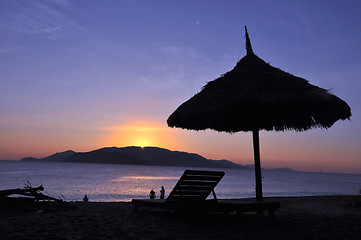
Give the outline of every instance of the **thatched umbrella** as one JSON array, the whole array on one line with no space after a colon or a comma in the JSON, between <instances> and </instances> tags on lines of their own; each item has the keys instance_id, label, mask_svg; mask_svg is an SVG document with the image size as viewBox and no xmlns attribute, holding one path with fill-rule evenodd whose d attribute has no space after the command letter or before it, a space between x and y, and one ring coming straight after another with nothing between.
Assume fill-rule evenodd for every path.
<instances>
[{"instance_id":1,"label":"thatched umbrella","mask_svg":"<svg viewBox=\"0 0 361 240\"><path fill-rule=\"evenodd\" d=\"M246 26L246 46L247 54L236 65L233 69L216 79L207 83L202 90L180 106L171 114L167 121L169 126L192 130L200 130L211 129L231 133L253 131L253 137L255 174L256 180L256 195L257 201L262 201L262 188L259 143L259 130L280 131L290 130L303 131L314 128L329 128L338 120L351 119L351 110L348 104L325 89L309 84L307 80L292 75L277 68L273 67L253 53Z\"/></svg>"}]
</instances>

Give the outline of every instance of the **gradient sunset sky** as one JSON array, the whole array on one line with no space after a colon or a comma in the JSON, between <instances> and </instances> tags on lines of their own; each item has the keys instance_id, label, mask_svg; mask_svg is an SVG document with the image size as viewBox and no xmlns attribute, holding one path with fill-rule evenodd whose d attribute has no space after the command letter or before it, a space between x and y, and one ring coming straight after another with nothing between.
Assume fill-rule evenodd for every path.
<instances>
[{"instance_id":1,"label":"gradient sunset sky","mask_svg":"<svg viewBox=\"0 0 361 240\"><path fill-rule=\"evenodd\" d=\"M339 121L328 130L316 129L305 132L260 132L261 162L264 168L285 167L306 171L361 173L361 1L308 0L296 1L241 0L227 1L185 0L181 1L117 0L94 1L90 0L0 0L0 159L19 159L26 156L41 157L66 150L87 151L109 146L154 146L196 153L211 159L227 159L242 164L253 164L252 134L243 132L234 134L220 133L210 130L200 132L168 128L166 121L169 115L182 103L201 90L202 86L232 69L245 54L244 24L248 28L254 52L273 66L306 79L312 84L328 89L350 105L352 113L351 121Z\"/></svg>"}]
</instances>

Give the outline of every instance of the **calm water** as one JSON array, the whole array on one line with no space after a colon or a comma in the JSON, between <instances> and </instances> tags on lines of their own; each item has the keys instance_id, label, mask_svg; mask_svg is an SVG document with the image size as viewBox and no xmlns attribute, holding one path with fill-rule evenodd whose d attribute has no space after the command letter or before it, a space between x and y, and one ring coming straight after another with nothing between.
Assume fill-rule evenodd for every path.
<instances>
[{"instance_id":1,"label":"calm water","mask_svg":"<svg viewBox=\"0 0 361 240\"><path fill-rule=\"evenodd\" d=\"M150 189L154 189L159 197L160 186L165 186L167 196L185 169L184 167L137 166L129 165L97 164L73 163L67 163L0 161L0 190L5 189L23 187L28 180L34 188L42 184L45 188L44 193L50 196L63 198L67 201L74 201L81 200L86 193L91 201L129 201L133 198L147 198ZM347 194L358 194L361 187L361 175L318 173L290 172L263 170L263 190L264 196L301 196ZM224 171L226 174L215 190L218 198L232 198L251 197L255 196L254 170L224 169L210 169Z\"/></svg>"}]
</instances>

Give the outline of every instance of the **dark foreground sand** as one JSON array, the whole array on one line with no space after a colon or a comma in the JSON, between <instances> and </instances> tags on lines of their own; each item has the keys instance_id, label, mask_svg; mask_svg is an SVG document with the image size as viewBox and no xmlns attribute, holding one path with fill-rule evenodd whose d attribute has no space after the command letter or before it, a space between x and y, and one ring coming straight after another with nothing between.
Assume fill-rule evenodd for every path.
<instances>
[{"instance_id":1,"label":"dark foreground sand","mask_svg":"<svg viewBox=\"0 0 361 240\"><path fill-rule=\"evenodd\" d=\"M186 215L167 213L161 210L147 209L141 209L137 212L133 212L132 204L124 202L106 203L69 203L66 207L52 206L36 206L24 208L13 208L0 206L0 239L117 239L145 239L149 240L158 239L190 239L194 240L199 239L361 239L361 206L359 206L361 195L356 196L331 196L309 197L277 198L271 200L281 201L281 208L276 211L276 217L273 221L267 215L258 217L254 213L246 214L240 217L236 215L210 214L204 215Z\"/></svg>"}]
</instances>

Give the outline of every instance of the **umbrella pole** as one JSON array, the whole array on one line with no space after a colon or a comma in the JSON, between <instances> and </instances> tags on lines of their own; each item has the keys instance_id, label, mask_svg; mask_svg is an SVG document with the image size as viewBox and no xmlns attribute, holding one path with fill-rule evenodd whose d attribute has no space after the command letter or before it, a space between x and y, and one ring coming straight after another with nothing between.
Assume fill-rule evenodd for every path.
<instances>
[{"instance_id":1,"label":"umbrella pole","mask_svg":"<svg viewBox=\"0 0 361 240\"><path fill-rule=\"evenodd\" d=\"M256 190L256 200L261 202L263 200L262 191L262 180L261 173L260 156L259 137L259 130L253 130L253 137L254 157L254 164L255 170Z\"/></svg>"}]
</instances>

